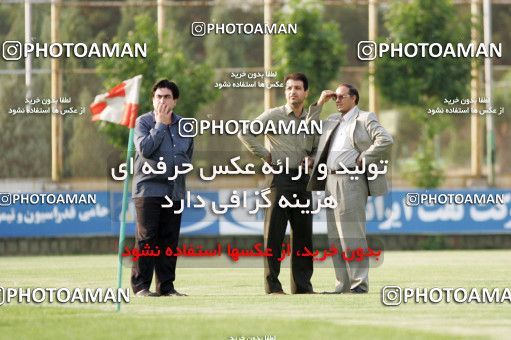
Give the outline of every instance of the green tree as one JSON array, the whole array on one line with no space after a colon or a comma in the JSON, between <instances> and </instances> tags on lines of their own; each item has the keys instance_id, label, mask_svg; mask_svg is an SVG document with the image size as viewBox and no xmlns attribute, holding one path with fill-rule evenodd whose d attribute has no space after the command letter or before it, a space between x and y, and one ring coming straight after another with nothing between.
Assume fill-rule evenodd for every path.
<instances>
[{"instance_id":1,"label":"green tree","mask_svg":"<svg viewBox=\"0 0 511 340\"><path fill-rule=\"evenodd\" d=\"M64 159L64 177L100 177L106 175L105 156L113 153L112 148L102 133L98 132L97 128L91 120L89 111L84 115L67 115L63 117ZM120 18L120 8L99 8L63 7L61 14L61 40L80 42L87 44L106 42L111 40L115 36ZM88 69L95 66L97 58L61 58L61 66L64 72L62 79L62 96L72 98L72 104L76 107L88 107L102 85L100 78L74 71L78 69Z\"/></svg>"},{"instance_id":2,"label":"green tree","mask_svg":"<svg viewBox=\"0 0 511 340\"><path fill-rule=\"evenodd\" d=\"M511 87L511 71L508 71L500 81L495 84L494 89L494 107L497 111L497 115L494 115L495 125L495 141L497 154L496 157L499 172L503 174L511 172L511 151L509 147L509 143L511 132L511 98L509 95ZM500 113L501 108L503 108L504 112Z\"/></svg>"},{"instance_id":3,"label":"green tree","mask_svg":"<svg viewBox=\"0 0 511 340\"><path fill-rule=\"evenodd\" d=\"M434 58L393 58L387 54L383 57L376 59L377 67L376 78L381 94L391 102L415 108L409 113L422 125L420 149L414 154L412 162L405 167L409 171L403 174L419 187L437 187L442 182L443 172L435 157L435 136L450 123L448 119L437 116L431 117L426 114L427 108L441 106L445 98L453 98L467 93L470 65L470 59L446 57ZM448 43L455 44L468 42L463 38L469 36L462 25L468 21L452 19L457 17L454 6L447 0L413 0L406 3L395 3L391 5L385 17L385 26L389 33L387 41L395 44L418 43L438 43L444 46Z\"/></svg>"},{"instance_id":4,"label":"green tree","mask_svg":"<svg viewBox=\"0 0 511 340\"><path fill-rule=\"evenodd\" d=\"M25 108L25 94L24 75L0 75L0 131L0 145L2 145L2 152L0 156L0 178L9 178L49 177L51 173L51 155L50 116L45 114L32 114L22 113L14 115L10 114L8 109ZM7 40L13 40L24 41L24 30L23 21L24 15L23 6L11 5L0 8L0 34ZM49 11L44 8L39 11L34 11L32 21L33 37L49 38ZM32 92L34 97L48 98L50 94L49 76L42 74L34 74L32 81ZM5 70L24 69L24 58L17 61L5 61L0 57L0 69ZM33 60L33 68L49 68L50 59L39 58Z\"/></svg>"},{"instance_id":5,"label":"green tree","mask_svg":"<svg viewBox=\"0 0 511 340\"><path fill-rule=\"evenodd\" d=\"M216 67L230 68L235 67L239 68L244 67L256 67L261 66L261 57L264 52L264 43L263 36L255 34L251 35L241 35L236 34L230 35L226 35L208 34L205 39L205 47L207 59L210 63ZM214 5L209 21L222 23L237 22L241 21L254 24L260 22L261 16L261 6L255 6L251 11L245 12L242 8L228 5L229 1L221 0ZM227 46L236 46L236 48L224 48Z\"/></svg>"},{"instance_id":6,"label":"green tree","mask_svg":"<svg viewBox=\"0 0 511 340\"><path fill-rule=\"evenodd\" d=\"M324 88L328 88L331 81L335 79L344 59L345 48L338 25L333 22L325 22L322 4L312 0L291 0L276 16L276 22L284 24L291 23L297 23L298 34L277 35L274 40L274 59L276 63L276 70L280 76L292 72L302 72L308 77L310 85L309 90L309 100L315 100Z\"/></svg>"},{"instance_id":7,"label":"green tree","mask_svg":"<svg viewBox=\"0 0 511 340\"><path fill-rule=\"evenodd\" d=\"M16 76L7 77L3 76L0 94L0 108L3 108L0 117L0 143L2 146L2 151L0 155L0 177L7 178L45 177L50 176L51 162L51 155L50 116L45 114L37 115L24 113L13 115L9 113L9 108L25 107L25 95L24 91L20 91L20 83L23 79ZM44 98L49 96L49 91L44 91L45 80L40 77L34 78L34 88L40 90L36 94Z\"/></svg>"},{"instance_id":8,"label":"green tree","mask_svg":"<svg viewBox=\"0 0 511 340\"><path fill-rule=\"evenodd\" d=\"M147 58L125 58L121 59L111 58L98 60L97 67L98 74L104 79L104 88L110 88L129 78L139 74L143 74L143 79L140 94L140 113L152 110L151 87L158 79L167 78L175 81L182 90L176 111L188 117L194 117L201 105L214 99L217 94L212 86L213 76L213 69L205 63L199 64L193 62L181 51L183 51L177 43L170 42L161 44L158 43L156 24L148 14L140 14L134 18L135 22L134 30L129 32L125 37L115 37L114 42L125 43L147 43ZM108 136L111 143L120 148L125 148L128 137L128 130L124 127L109 123L100 122L100 131L105 132Z\"/></svg>"},{"instance_id":9,"label":"green tree","mask_svg":"<svg viewBox=\"0 0 511 340\"><path fill-rule=\"evenodd\" d=\"M217 69L215 81L233 81L230 77L231 71L218 71L222 69L238 68L242 70L253 67L260 67L264 43L262 35L245 35L241 34L225 35L210 34L203 38L206 60ZM263 111L263 90L259 88L226 88L220 89L214 88L220 94L219 98L208 107L208 119L223 120L254 118ZM212 162L227 161L233 157L240 155L246 149L238 141L238 137L214 134L204 134L197 142L195 146L196 154L195 159L201 159L212 164L219 164ZM260 22L262 14L262 7L243 3L235 4L227 0L219 0L212 9L209 22L227 23L232 22L245 22L255 24ZM235 48L226 48L226 46L235 46ZM195 36L195 40L201 39Z\"/></svg>"}]
</instances>

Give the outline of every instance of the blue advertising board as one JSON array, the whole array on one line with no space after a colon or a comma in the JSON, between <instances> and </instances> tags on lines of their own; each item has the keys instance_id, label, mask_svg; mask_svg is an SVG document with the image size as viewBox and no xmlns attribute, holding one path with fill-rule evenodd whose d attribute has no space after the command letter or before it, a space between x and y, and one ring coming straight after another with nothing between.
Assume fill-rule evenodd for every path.
<instances>
[{"instance_id":1,"label":"blue advertising board","mask_svg":"<svg viewBox=\"0 0 511 340\"><path fill-rule=\"evenodd\" d=\"M498 234L511 232L511 192L507 190L470 190L440 191L436 190L408 192L395 190L382 197L369 197L366 209L368 234ZM122 193L101 191L99 192L69 192L64 194L95 196L94 203L48 204L24 204L20 201L12 202L3 199L0 209L0 238L15 237L86 236L111 235L118 235L121 211ZM233 191L227 190L191 192L191 198L183 212L181 231L181 235L263 235L263 210L252 209L258 192L246 189L248 203L246 207L219 209L232 196ZM410 195L420 195L425 193L432 195L491 195L503 199L503 204L440 204L428 205L410 201ZM326 211L322 208L314 217L314 234L326 234ZM135 227L135 211L131 201L127 214L126 235L134 235Z\"/></svg>"}]
</instances>

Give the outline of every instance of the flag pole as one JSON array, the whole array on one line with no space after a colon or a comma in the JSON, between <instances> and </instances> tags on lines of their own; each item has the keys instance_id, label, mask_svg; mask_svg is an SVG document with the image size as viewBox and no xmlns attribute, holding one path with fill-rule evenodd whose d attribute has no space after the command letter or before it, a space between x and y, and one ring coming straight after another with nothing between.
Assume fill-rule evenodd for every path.
<instances>
[{"instance_id":1,"label":"flag pole","mask_svg":"<svg viewBox=\"0 0 511 340\"><path fill-rule=\"evenodd\" d=\"M118 290L122 288L122 254L124 247L125 238L126 220L126 215L128 204L129 197L128 196L130 176L132 171L130 159L133 152L134 128L129 128L129 137L127 150L126 163L127 175L124 181L123 196L122 200L121 221L119 236L118 259L117 286ZM120 310L120 301L117 301L116 310L118 313Z\"/></svg>"},{"instance_id":2,"label":"flag pole","mask_svg":"<svg viewBox=\"0 0 511 340\"><path fill-rule=\"evenodd\" d=\"M132 171L131 166L131 157L133 153L134 145L134 129L139 107L139 96L142 79L142 75L138 75L130 79L124 81L107 92L96 96L93 103L90 106L93 121L99 120L106 121L125 126L129 128L129 135L126 159L126 168L127 172L124 180L124 184L122 201L121 222L119 234L118 253L117 287L119 292L122 286L122 257L125 239L126 221L126 215L129 197L128 198L130 176ZM111 102L113 97L122 97L124 100ZM120 300L116 305L116 311L120 312Z\"/></svg>"}]
</instances>

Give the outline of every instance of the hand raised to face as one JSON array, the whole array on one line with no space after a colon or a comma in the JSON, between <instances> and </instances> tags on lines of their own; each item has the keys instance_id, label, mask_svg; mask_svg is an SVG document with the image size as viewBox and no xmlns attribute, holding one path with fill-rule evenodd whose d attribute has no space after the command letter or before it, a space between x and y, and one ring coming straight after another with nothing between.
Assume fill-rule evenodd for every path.
<instances>
[{"instance_id":1,"label":"hand raised to face","mask_svg":"<svg viewBox=\"0 0 511 340\"><path fill-rule=\"evenodd\" d=\"M168 103L163 102L159 102L156 107L155 115L155 119L157 123L158 122L168 125L171 123L172 112Z\"/></svg>"},{"instance_id":2,"label":"hand raised to face","mask_svg":"<svg viewBox=\"0 0 511 340\"><path fill-rule=\"evenodd\" d=\"M330 90L323 90L321 94L319 99L317 103L317 105L321 105L325 104L328 100L333 99L335 102L336 95L334 91Z\"/></svg>"}]
</instances>

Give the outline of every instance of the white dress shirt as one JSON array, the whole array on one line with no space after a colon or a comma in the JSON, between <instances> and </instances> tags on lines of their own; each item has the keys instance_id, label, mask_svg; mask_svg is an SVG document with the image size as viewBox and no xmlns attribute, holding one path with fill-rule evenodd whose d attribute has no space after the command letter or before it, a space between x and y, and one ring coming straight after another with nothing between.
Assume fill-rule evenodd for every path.
<instances>
[{"instance_id":1,"label":"white dress shirt","mask_svg":"<svg viewBox=\"0 0 511 340\"><path fill-rule=\"evenodd\" d=\"M348 136L349 131L348 130L349 126L354 122L357 105L347 113L342 115L341 121L334 135L331 143L327 159L327 166L329 170L339 170L340 166L339 163L343 163L347 169L356 167L356 161L360 153L352 146L351 136Z\"/></svg>"}]
</instances>

